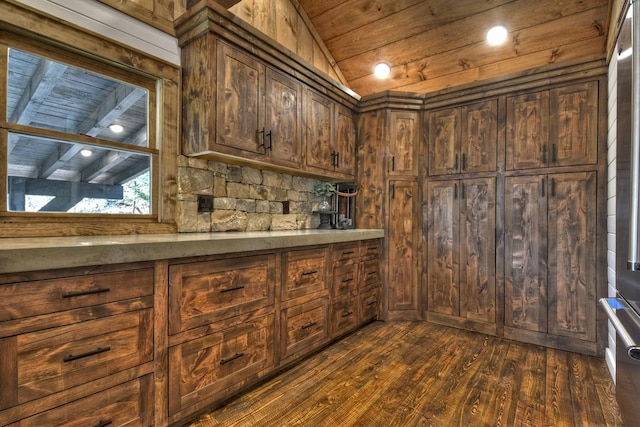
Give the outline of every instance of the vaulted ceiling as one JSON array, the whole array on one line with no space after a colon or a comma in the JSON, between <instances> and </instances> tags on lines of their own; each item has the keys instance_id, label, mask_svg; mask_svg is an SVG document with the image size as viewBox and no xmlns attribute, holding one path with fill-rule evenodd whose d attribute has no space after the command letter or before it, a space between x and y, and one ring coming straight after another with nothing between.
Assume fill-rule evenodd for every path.
<instances>
[{"instance_id":1,"label":"vaulted ceiling","mask_svg":"<svg viewBox=\"0 0 640 427\"><path fill-rule=\"evenodd\" d=\"M605 59L610 0L322 0L298 0L346 79L349 87L361 95L388 90L428 93L529 70L601 59ZM499 24L506 26L510 34L506 43L497 47L489 46L484 39L490 27ZM377 80L372 73L374 65L382 60L392 66L391 77L385 80Z\"/></svg>"}]
</instances>

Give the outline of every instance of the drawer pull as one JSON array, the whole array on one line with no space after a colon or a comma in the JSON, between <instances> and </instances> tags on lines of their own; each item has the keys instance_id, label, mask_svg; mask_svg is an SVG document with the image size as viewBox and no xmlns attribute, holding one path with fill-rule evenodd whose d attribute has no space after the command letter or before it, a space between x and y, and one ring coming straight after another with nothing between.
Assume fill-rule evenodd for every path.
<instances>
[{"instance_id":1,"label":"drawer pull","mask_svg":"<svg viewBox=\"0 0 640 427\"><path fill-rule=\"evenodd\" d=\"M369 306L377 304L377 300L373 300L375 301L368 302L367 305Z\"/></svg>"},{"instance_id":2,"label":"drawer pull","mask_svg":"<svg viewBox=\"0 0 640 427\"><path fill-rule=\"evenodd\" d=\"M307 329L315 325L317 323L315 322L310 322L306 324L301 326L301 329Z\"/></svg>"},{"instance_id":3,"label":"drawer pull","mask_svg":"<svg viewBox=\"0 0 640 427\"><path fill-rule=\"evenodd\" d=\"M95 355L109 351L110 351L110 347L100 347L96 349L88 352L76 355L70 355L64 358L62 362L68 362Z\"/></svg>"},{"instance_id":4,"label":"drawer pull","mask_svg":"<svg viewBox=\"0 0 640 427\"><path fill-rule=\"evenodd\" d=\"M244 354L243 352L239 353L235 353L233 356L226 358L222 358L220 362L220 365L224 365L225 364L233 361L245 355Z\"/></svg>"},{"instance_id":5,"label":"drawer pull","mask_svg":"<svg viewBox=\"0 0 640 427\"><path fill-rule=\"evenodd\" d=\"M353 277L348 278L344 279L343 278L342 283L346 283L351 282L354 280Z\"/></svg>"},{"instance_id":6,"label":"drawer pull","mask_svg":"<svg viewBox=\"0 0 640 427\"><path fill-rule=\"evenodd\" d=\"M220 293L224 293L233 291L243 289L245 288L245 285L241 285L237 286L228 288L222 288L220 291Z\"/></svg>"},{"instance_id":7,"label":"drawer pull","mask_svg":"<svg viewBox=\"0 0 640 427\"><path fill-rule=\"evenodd\" d=\"M371 271L366 274L368 275L373 275L377 274L377 270L373 270L375 271Z\"/></svg>"},{"instance_id":8,"label":"drawer pull","mask_svg":"<svg viewBox=\"0 0 640 427\"><path fill-rule=\"evenodd\" d=\"M70 298L88 295L98 294L108 292L110 291L110 288L98 288L96 289L88 290L84 291L72 292L66 293L61 296L63 298Z\"/></svg>"},{"instance_id":9,"label":"drawer pull","mask_svg":"<svg viewBox=\"0 0 640 427\"><path fill-rule=\"evenodd\" d=\"M342 254L343 256L348 255L354 254L354 251L343 251Z\"/></svg>"},{"instance_id":10,"label":"drawer pull","mask_svg":"<svg viewBox=\"0 0 640 427\"><path fill-rule=\"evenodd\" d=\"M104 427L113 423L112 420L99 420L98 424L95 425L95 427Z\"/></svg>"},{"instance_id":11,"label":"drawer pull","mask_svg":"<svg viewBox=\"0 0 640 427\"><path fill-rule=\"evenodd\" d=\"M317 272L317 270L314 270L310 271L306 271L301 273L302 276L311 275L316 274Z\"/></svg>"},{"instance_id":12,"label":"drawer pull","mask_svg":"<svg viewBox=\"0 0 640 427\"><path fill-rule=\"evenodd\" d=\"M348 311L350 312L343 313L341 316L344 318L351 316L353 313L353 311Z\"/></svg>"}]
</instances>

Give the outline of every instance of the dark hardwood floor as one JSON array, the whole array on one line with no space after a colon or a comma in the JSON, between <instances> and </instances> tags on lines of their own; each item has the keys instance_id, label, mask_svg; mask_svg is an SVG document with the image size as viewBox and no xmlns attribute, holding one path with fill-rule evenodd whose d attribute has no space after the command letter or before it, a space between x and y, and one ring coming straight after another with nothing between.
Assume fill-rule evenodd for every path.
<instances>
[{"instance_id":1,"label":"dark hardwood floor","mask_svg":"<svg viewBox=\"0 0 640 427\"><path fill-rule=\"evenodd\" d=\"M439 426L533 426L623 426L615 396L614 386L603 359L530 345L423 322L373 322L274 378L242 394L219 409L203 415L187 426L194 427L225 426Z\"/></svg>"}]
</instances>

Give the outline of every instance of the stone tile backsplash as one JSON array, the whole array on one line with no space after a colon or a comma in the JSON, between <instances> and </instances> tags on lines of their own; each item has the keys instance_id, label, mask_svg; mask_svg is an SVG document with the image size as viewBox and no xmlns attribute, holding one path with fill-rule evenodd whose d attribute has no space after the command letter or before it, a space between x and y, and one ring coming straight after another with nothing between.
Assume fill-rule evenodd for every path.
<instances>
[{"instance_id":1,"label":"stone tile backsplash","mask_svg":"<svg viewBox=\"0 0 640 427\"><path fill-rule=\"evenodd\" d=\"M313 187L321 181L315 179L300 177L269 171L264 171L253 168L200 159L178 156L178 177L177 224L179 232L260 231L318 228L320 218L312 213L320 199L312 193ZM198 214L197 209L197 195L210 195L214 197L213 212Z\"/></svg>"}]
</instances>

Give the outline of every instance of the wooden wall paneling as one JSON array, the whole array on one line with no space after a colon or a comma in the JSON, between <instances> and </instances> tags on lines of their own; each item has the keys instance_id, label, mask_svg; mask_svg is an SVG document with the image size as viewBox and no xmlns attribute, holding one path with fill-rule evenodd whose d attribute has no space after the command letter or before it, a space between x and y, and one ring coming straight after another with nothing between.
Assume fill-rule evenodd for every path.
<instances>
[{"instance_id":1,"label":"wooden wall paneling","mask_svg":"<svg viewBox=\"0 0 640 427\"><path fill-rule=\"evenodd\" d=\"M389 190L388 209L386 249L387 277L386 285L388 313L388 320L409 320L418 318L418 248L419 242L417 232L419 221L417 214L419 206L419 194L418 185L415 179L407 180L396 179L389 181Z\"/></svg>"},{"instance_id":2,"label":"wooden wall paneling","mask_svg":"<svg viewBox=\"0 0 640 427\"><path fill-rule=\"evenodd\" d=\"M547 186L545 176L506 177L505 185L505 327L547 333Z\"/></svg>"},{"instance_id":3,"label":"wooden wall paneling","mask_svg":"<svg viewBox=\"0 0 640 427\"><path fill-rule=\"evenodd\" d=\"M103 3L137 19L143 22L159 29L174 36L175 32L173 24L174 20L184 13L186 6L186 0L97 0Z\"/></svg>"},{"instance_id":4,"label":"wooden wall paneling","mask_svg":"<svg viewBox=\"0 0 640 427\"><path fill-rule=\"evenodd\" d=\"M507 97L506 164L506 170L515 170L542 167L547 165L549 156L548 150L549 130L549 91L540 91L521 95Z\"/></svg>"},{"instance_id":5,"label":"wooden wall paneling","mask_svg":"<svg viewBox=\"0 0 640 427\"><path fill-rule=\"evenodd\" d=\"M596 335L596 265L596 172L577 172L550 175L548 179L550 188L549 198L548 253L549 258L548 265L549 276L548 289L548 330L551 334L571 337L582 340L595 341Z\"/></svg>"}]
</instances>

